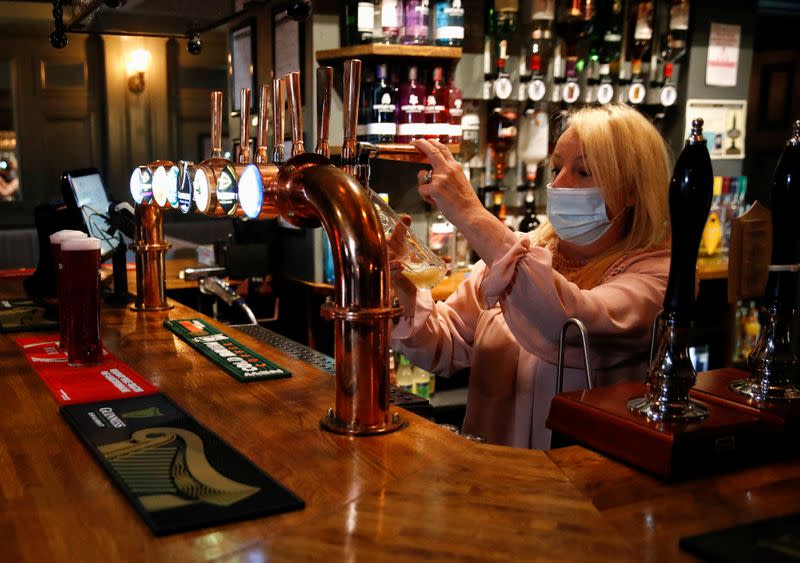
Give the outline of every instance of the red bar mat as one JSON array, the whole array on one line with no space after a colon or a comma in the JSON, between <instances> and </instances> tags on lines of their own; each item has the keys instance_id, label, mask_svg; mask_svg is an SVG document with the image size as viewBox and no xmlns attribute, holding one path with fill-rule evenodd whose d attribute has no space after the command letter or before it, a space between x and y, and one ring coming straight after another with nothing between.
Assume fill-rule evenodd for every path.
<instances>
[{"instance_id":1,"label":"red bar mat","mask_svg":"<svg viewBox=\"0 0 800 563\"><path fill-rule=\"evenodd\" d=\"M88 367L68 367L66 354L58 347L58 334L45 334L36 336L16 338L16 342L28 361L60 405L85 403L122 398L151 395L158 392L156 388L127 365L105 349L103 360L99 365Z\"/></svg>"}]
</instances>

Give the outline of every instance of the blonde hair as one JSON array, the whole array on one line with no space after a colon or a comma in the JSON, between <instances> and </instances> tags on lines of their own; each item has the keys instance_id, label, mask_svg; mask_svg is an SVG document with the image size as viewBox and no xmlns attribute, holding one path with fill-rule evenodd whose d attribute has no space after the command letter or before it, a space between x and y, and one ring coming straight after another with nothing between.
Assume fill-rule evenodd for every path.
<instances>
[{"instance_id":1,"label":"blonde hair","mask_svg":"<svg viewBox=\"0 0 800 563\"><path fill-rule=\"evenodd\" d=\"M623 238L598 257L568 276L573 282L586 289L596 286L606 271L623 256L632 252L665 247L668 237L669 214L668 203L668 188L672 168L671 157L662 136L643 115L631 107L620 104L610 104L599 107L585 107L568 115L564 131L571 128L577 134L589 169L609 207L617 209L629 207L627 231ZM548 222L534 233L531 241L542 246L555 244L557 236Z\"/></svg>"}]
</instances>

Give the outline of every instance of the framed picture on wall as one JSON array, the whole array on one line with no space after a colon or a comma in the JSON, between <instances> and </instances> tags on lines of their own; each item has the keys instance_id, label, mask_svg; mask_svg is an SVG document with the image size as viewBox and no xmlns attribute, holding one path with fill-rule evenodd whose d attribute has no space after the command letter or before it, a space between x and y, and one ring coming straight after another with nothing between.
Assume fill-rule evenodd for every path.
<instances>
[{"instance_id":1,"label":"framed picture on wall","mask_svg":"<svg viewBox=\"0 0 800 563\"><path fill-rule=\"evenodd\" d=\"M232 30L230 36L230 52L229 67L231 91L231 108L232 114L237 114L241 111L240 104L240 92L242 88L251 88L251 111L255 98L252 94L256 92L255 73L256 55L254 25L253 21L248 21L242 25Z\"/></svg>"},{"instance_id":2,"label":"framed picture on wall","mask_svg":"<svg viewBox=\"0 0 800 563\"><path fill-rule=\"evenodd\" d=\"M303 43L302 28L300 23L290 18L284 13L274 15L273 30L273 58L274 77L281 78L291 72L300 71L303 58Z\"/></svg>"}]
</instances>

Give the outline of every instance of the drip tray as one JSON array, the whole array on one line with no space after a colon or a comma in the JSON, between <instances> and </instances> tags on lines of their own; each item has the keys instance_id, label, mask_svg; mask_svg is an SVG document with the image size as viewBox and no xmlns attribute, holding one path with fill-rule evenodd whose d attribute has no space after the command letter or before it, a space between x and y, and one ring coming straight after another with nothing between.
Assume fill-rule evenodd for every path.
<instances>
[{"instance_id":1,"label":"drip tray","mask_svg":"<svg viewBox=\"0 0 800 563\"><path fill-rule=\"evenodd\" d=\"M333 376L335 372L335 363L333 358L320 352L259 325L247 324L245 325L231 325L231 326L259 341L266 343L297 359L327 372ZM390 386L390 401L397 406L424 417L430 418L432 414L432 407L429 401L395 386Z\"/></svg>"}]
</instances>

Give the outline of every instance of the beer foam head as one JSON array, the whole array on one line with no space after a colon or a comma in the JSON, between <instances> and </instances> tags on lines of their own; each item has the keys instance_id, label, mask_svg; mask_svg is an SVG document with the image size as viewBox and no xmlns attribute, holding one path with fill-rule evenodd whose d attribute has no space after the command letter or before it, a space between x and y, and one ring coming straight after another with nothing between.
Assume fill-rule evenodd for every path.
<instances>
[{"instance_id":1,"label":"beer foam head","mask_svg":"<svg viewBox=\"0 0 800 563\"><path fill-rule=\"evenodd\" d=\"M89 236L82 231L65 229L50 235L49 239L52 244L61 244L62 241L68 238L85 238Z\"/></svg>"},{"instance_id":2,"label":"beer foam head","mask_svg":"<svg viewBox=\"0 0 800 563\"><path fill-rule=\"evenodd\" d=\"M101 240L90 236L85 238L69 238L64 240L61 244L62 251L83 251L100 250Z\"/></svg>"}]
</instances>

